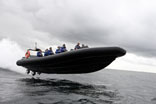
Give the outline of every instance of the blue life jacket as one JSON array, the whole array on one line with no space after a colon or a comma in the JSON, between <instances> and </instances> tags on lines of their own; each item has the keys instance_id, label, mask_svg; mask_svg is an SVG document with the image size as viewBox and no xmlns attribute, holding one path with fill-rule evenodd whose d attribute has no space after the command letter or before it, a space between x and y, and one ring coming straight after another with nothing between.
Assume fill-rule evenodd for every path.
<instances>
[{"instance_id":1,"label":"blue life jacket","mask_svg":"<svg viewBox=\"0 0 156 104\"><path fill-rule=\"evenodd\" d=\"M37 52L37 57L42 57L43 56L41 52Z\"/></svg>"},{"instance_id":2,"label":"blue life jacket","mask_svg":"<svg viewBox=\"0 0 156 104\"><path fill-rule=\"evenodd\" d=\"M48 50L48 55L53 55L54 54L52 50Z\"/></svg>"},{"instance_id":3,"label":"blue life jacket","mask_svg":"<svg viewBox=\"0 0 156 104\"><path fill-rule=\"evenodd\" d=\"M47 50L44 54L44 56L48 56L48 52Z\"/></svg>"},{"instance_id":4,"label":"blue life jacket","mask_svg":"<svg viewBox=\"0 0 156 104\"><path fill-rule=\"evenodd\" d=\"M78 49L82 48L78 45L76 45L75 48L75 50Z\"/></svg>"},{"instance_id":5,"label":"blue life jacket","mask_svg":"<svg viewBox=\"0 0 156 104\"><path fill-rule=\"evenodd\" d=\"M61 52L66 52L67 51L65 47L61 47Z\"/></svg>"},{"instance_id":6,"label":"blue life jacket","mask_svg":"<svg viewBox=\"0 0 156 104\"><path fill-rule=\"evenodd\" d=\"M56 49L55 53L57 54L62 52L61 51L60 49Z\"/></svg>"}]
</instances>

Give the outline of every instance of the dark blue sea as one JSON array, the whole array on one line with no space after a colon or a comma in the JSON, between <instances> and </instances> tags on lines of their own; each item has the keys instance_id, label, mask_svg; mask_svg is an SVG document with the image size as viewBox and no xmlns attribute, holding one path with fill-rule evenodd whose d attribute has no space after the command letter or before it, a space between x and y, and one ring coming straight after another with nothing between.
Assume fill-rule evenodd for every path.
<instances>
[{"instance_id":1,"label":"dark blue sea","mask_svg":"<svg viewBox=\"0 0 156 104\"><path fill-rule=\"evenodd\" d=\"M32 76L11 71L8 69L2 69L1 67L0 72L0 104L156 104L156 74L151 73L135 72L116 70L108 69L104 69L98 72L93 73L89 74L75 75L70 75L43 74L40 76L36 76L33 78Z\"/></svg>"}]
</instances>

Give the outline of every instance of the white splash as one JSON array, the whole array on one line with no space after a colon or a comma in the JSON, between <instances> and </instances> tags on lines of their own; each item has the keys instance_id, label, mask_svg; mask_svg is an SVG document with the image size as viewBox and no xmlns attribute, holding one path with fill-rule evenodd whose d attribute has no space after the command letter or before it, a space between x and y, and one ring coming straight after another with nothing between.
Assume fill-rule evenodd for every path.
<instances>
[{"instance_id":1,"label":"white splash","mask_svg":"<svg viewBox=\"0 0 156 104\"><path fill-rule=\"evenodd\" d=\"M25 72L25 69L16 65L16 61L23 57L24 56L24 52L19 45L15 42L8 39L2 39L0 42L0 50L1 48L0 53L0 67L3 68L11 70L16 72L23 73Z\"/></svg>"}]
</instances>

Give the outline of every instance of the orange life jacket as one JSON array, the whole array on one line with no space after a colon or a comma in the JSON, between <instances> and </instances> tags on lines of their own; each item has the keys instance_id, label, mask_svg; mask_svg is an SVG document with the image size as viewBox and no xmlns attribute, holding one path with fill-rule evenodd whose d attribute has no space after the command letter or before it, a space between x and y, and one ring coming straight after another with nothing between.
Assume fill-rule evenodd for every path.
<instances>
[{"instance_id":1,"label":"orange life jacket","mask_svg":"<svg viewBox=\"0 0 156 104\"><path fill-rule=\"evenodd\" d=\"M29 58L30 56L30 52L28 50L25 55L25 58Z\"/></svg>"}]
</instances>

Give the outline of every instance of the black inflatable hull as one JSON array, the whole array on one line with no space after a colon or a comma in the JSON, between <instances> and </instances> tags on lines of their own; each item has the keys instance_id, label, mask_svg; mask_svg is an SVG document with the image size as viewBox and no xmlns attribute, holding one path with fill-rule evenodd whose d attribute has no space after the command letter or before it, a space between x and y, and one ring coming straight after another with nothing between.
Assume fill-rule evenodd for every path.
<instances>
[{"instance_id":1,"label":"black inflatable hull","mask_svg":"<svg viewBox=\"0 0 156 104\"><path fill-rule=\"evenodd\" d=\"M62 53L54 55L42 57L36 57L27 59L23 58L23 59L17 61L17 65L20 66L22 66L34 72L46 73L51 74L77 74L94 72L102 69L109 65L111 63L118 57L122 56L126 54L126 52L124 49L117 47L100 47L96 48L89 48L76 50Z\"/></svg>"}]
</instances>

